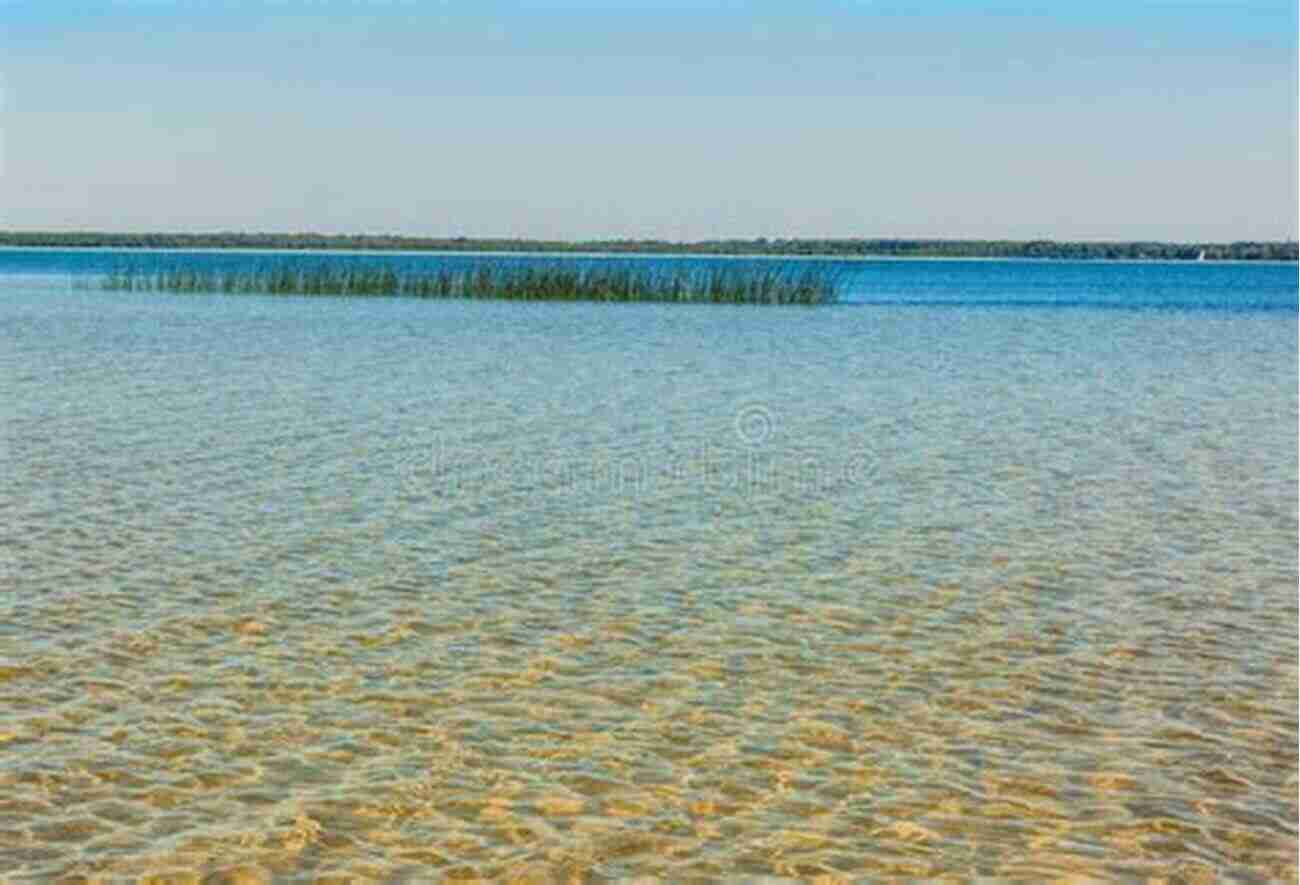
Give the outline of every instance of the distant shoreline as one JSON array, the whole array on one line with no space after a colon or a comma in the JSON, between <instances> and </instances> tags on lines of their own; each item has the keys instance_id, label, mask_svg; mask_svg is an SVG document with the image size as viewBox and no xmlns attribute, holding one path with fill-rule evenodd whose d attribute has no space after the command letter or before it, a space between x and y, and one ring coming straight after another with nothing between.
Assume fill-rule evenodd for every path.
<instances>
[{"instance_id":1,"label":"distant shoreline","mask_svg":"<svg viewBox=\"0 0 1300 885\"><path fill-rule=\"evenodd\" d=\"M1298 261L1297 242L1180 243L1140 241L1109 242L910 239L733 239L686 242L631 240L551 241L547 240L413 237L409 236L248 233L131 233L11 231L0 233L0 247L37 248L200 249L351 250L362 251L526 254L756 256L854 258L1006 258L1100 260L1196 261L1203 256L1205 261Z\"/></svg>"}]
</instances>

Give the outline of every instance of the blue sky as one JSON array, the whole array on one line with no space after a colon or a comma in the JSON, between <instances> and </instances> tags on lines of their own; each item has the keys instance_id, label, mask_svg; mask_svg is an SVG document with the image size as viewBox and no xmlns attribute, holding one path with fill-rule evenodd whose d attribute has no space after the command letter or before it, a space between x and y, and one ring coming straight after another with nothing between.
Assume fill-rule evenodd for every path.
<instances>
[{"instance_id":1,"label":"blue sky","mask_svg":"<svg viewBox=\"0 0 1300 885\"><path fill-rule=\"evenodd\" d=\"M1297 224L1296 4L1183 2L1048 4L809 2L642 3L356 0L39 2L0 0L0 86L3 90L0 225L12 229L360 231L442 236L611 237L902 236L1186 240L1295 239Z\"/></svg>"}]
</instances>

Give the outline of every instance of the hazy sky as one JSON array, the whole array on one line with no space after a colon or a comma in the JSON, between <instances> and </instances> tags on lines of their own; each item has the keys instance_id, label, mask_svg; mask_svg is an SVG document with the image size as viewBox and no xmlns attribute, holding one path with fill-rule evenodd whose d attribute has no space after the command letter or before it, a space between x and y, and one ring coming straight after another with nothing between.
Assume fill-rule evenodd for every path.
<instances>
[{"instance_id":1,"label":"hazy sky","mask_svg":"<svg viewBox=\"0 0 1300 885\"><path fill-rule=\"evenodd\" d=\"M231 0L0 0L0 227L12 229L319 231L562 238L903 237L1219 240L1297 238L1297 28L1295 0L1045 3L915 2L544 2L481 0Z\"/></svg>"}]
</instances>

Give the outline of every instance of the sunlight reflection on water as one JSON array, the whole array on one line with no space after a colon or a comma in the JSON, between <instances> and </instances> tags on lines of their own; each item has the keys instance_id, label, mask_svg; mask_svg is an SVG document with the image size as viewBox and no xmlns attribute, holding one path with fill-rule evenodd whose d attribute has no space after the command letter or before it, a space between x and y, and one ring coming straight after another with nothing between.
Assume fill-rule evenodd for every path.
<instances>
[{"instance_id":1,"label":"sunlight reflection on water","mask_svg":"<svg viewBox=\"0 0 1300 885\"><path fill-rule=\"evenodd\" d=\"M866 876L1296 876L1296 357L1293 315L839 307L812 311L108 296L10 287L0 299L4 428L0 569L0 872L17 876L155 876L157 881L446 877L782 876L837 881Z\"/></svg>"}]
</instances>

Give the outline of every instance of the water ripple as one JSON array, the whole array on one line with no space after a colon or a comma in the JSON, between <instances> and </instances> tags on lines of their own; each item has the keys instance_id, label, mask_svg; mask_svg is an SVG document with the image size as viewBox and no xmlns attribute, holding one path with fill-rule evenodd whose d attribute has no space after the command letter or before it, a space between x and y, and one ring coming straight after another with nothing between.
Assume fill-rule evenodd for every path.
<instances>
[{"instance_id":1,"label":"water ripple","mask_svg":"<svg viewBox=\"0 0 1300 885\"><path fill-rule=\"evenodd\" d=\"M0 873L18 877L240 882L403 878L793 877L832 882L869 877L1295 878L1297 845L1296 358L1293 317L888 307L788 313L629 306L217 301L116 296L100 311L85 293L10 289L0 303L4 337L0 505Z\"/></svg>"}]
</instances>

